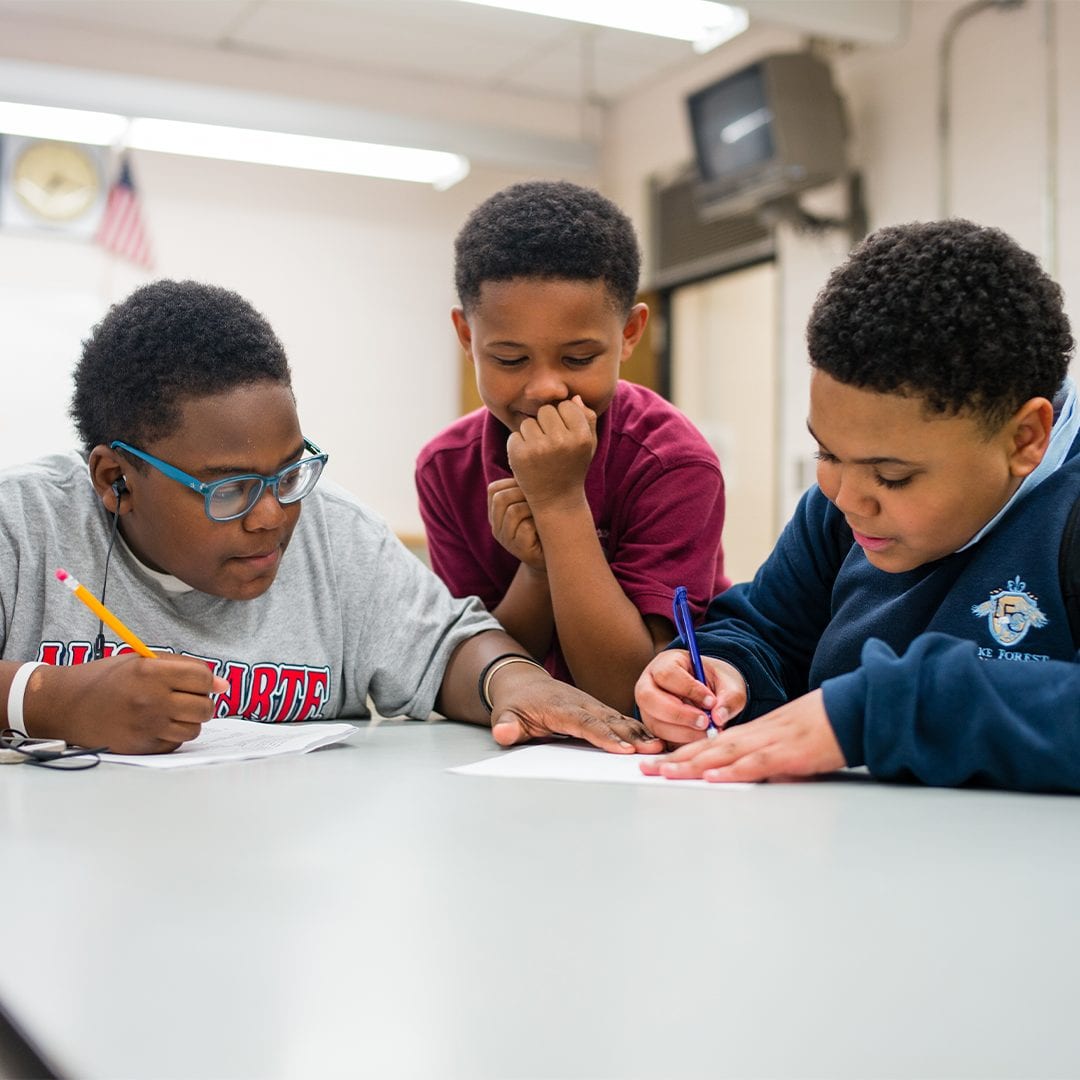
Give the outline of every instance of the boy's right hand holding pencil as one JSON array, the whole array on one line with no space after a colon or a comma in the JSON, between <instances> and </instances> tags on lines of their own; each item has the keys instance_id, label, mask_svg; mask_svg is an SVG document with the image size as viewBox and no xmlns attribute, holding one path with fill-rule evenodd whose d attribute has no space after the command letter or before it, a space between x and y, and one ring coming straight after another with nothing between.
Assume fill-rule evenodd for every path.
<instances>
[{"instance_id":1,"label":"boy's right hand holding pencil","mask_svg":"<svg viewBox=\"0 0 1080 1080\"><path fill-rule=\"evenodd\" d=\"M212 674L204 662L194 658L154 653L138 635L62 567L54 576L118 635L131 651L81 664L52 666L40 665L28 674L19 705L5 696L8 706L7 725L13 723L12 709L17 709L25 733L36 737L59 738L76 745L106 747L111 753L132 754L168 753L199 735L202 724L213 717L215 706L210 695L227 691L227 681ZM9 688L21 665L3 665L10 668Z\"/></svg>"},{"instance_id":2,"label":"boy's right hand holding pencil","mask_svg":"<svg viewBox=\"0 0 1080 1080\"><path fill-rule=\"evenodd\" d=\"M204 662L193 658L160 654L151 660L130 652L86 663L67 666L41 665L31 673L23 699L23 720L28 736L60 738L74 745L107 747L112 754L148 754L169 752L200 734L202 724L213 717L215 706L211 696L229 689L225 679L214 676ZM8 683L20 665L12 663L1 665Z\"/></svg>"}]
</instances>

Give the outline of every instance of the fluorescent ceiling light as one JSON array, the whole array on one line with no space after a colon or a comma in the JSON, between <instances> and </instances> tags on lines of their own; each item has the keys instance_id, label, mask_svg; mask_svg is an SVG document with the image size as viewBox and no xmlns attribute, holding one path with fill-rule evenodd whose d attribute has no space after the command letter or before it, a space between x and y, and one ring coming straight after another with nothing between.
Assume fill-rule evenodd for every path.
<instances>
[{"instance_id":1,"label":"fluorescent ceiling light","mask_svg":"<svg viewBox=\"0 0 1080 1080\"><path fill-rule=\"evenodd\" d=\"M692 42L696 52L706 52L744 31L748 25L748 17L743 8L710 0L458 0L485 6L540 15Z\"/></svg>"},{"instance_id":2,"label":"fluorescent ceiling light","mask_svg":"<svg viewBox=\"0 0 1080 1080\"><path fill-rule=\"evenodd\" d=\"M169 120L135 118L124 143L131 148L169 153L427 183L443 190L464 178L470 169L467 159L452 153L320 137L254 130Z\"/></svg>"},{"instance_id":3,"label":"fluorescent ceiling light","mask_svg":"<svg viewBox=\"0 0 1080 1080\"><path fill-rule=\"evenodd\" d=\"M0 132L28 136L185 155L426 183L442 190L462 180L469 172L468 159L452 153L338 139L148 118L130 118L115 114L0 102Z\"/></svg>"},{"instance_id":4,"label":"fluorescent ceiling light","mask_svg":"<svg viewBox=\"0 0 1080 1080\"><path fill-rule=\"evenodd\" d=\"M85 143L95 145L111 145L119 140L127 126L127 119L116 114L4 102L0 102L0 132L36 138Z\"/></svg>"}]
</instances>

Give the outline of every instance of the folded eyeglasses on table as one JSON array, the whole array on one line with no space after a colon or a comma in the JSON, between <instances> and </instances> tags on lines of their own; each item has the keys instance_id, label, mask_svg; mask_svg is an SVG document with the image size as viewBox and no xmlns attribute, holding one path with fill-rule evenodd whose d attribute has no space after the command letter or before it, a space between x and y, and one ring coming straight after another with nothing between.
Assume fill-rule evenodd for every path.
<instances>
[{"instance_id":1,"label":"folded eyeglasses on table","mask_svg":"<svg viewBox=\"0 0 1080 1080\"><path fill-rule=\"evenodd\" d=\"M63 740L31 738L9 727L0 731L0 763L26 763L44 767L75 770L91 768L100 763L100 754L106 751L108 747L88 748L70 745Z\"/></svg>"}]
</instances>

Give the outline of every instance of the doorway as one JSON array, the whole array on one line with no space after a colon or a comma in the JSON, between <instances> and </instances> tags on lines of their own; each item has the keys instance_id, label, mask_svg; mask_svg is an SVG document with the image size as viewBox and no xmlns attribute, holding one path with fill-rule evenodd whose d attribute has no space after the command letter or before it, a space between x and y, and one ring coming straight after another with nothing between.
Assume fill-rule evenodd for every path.
<instances>
[{"instance_id":1,"label":"doorway","mask_svg":"<svg viewBox=\"0 0 1080 1080\"><path fill-rule=\"evenodd\" d=\"M671 400L700 430L720 458L726 489L726 515L723 536L726 574L735 582L749 580L773 548L778 534L778 441L779 393L777 333L778 272L772 260L673 289L669 297Z\"/></svg>"}]
</instances>

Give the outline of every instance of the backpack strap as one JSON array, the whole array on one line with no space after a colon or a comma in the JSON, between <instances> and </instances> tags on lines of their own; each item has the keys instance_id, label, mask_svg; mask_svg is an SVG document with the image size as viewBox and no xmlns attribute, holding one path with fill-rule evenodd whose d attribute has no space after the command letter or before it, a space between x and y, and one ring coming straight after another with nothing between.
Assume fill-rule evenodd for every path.
<instances>
[{"instance_id":1,"label":"backpack strap","mask_svg":"<svg viewBox=\"0 0 1080 1080\"><path fill-rule=\"evenodd\" d=\"M1067 519L1059 552L1059 576L1074 646L1080 651L1080 496L1074 503Z\"/></svg>"}]
</instances>

